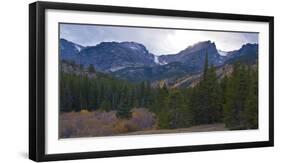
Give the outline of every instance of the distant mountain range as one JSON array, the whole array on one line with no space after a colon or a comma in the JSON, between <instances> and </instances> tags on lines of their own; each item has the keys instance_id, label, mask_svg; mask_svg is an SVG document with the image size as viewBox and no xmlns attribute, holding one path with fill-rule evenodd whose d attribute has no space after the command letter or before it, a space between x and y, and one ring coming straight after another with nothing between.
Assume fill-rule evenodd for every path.
<instances>
[{"instance_id":1,"label":"distant mountain range","mask_svg":"<svg viewBox=\"0 0 281 163\"><path fill-rule=\"evenodd\" d=\"M200 73L203 69L206 54L208 54L208 58L209 64L212 64L217 67L220 67L227 64L231 64L238 61L250 63L256 63L258 56L258 44L245 44L238 50L227 52L218 50L214 42L208 41L200 42L189 47L175 54L157 56L149 52L144 45L134 42L102 42L95 46L90 46L84 47L78 44L69 41L65 39L60 39L60 60L64 60L73 61L77 64L81 64L87 67L90 64L94 65L97 70L102 72L111 74L119 78L131 81L141 81L148 80L152 81L193 74Z\"/></svg>"},{"instance_id":2,"label":"distant mountain range","mask_svg":"<svg viewBox=\"0 0 281 163\"><path fill-rule=\"evenodd\" d=\"M61 54L61 59L66 60L72 60L80 64L86 65L93 64L97 70L107 72L113 72L124 68L131 67L151 66L155 66L156 64L154 61L154 55L148 52L145 46L141 44L133 42L120 42L122 43L114 42L102 42L95 46L84 47L75 43L62 39L60 40L62 46L60 46Z\"/></svg>"}]
</instances>

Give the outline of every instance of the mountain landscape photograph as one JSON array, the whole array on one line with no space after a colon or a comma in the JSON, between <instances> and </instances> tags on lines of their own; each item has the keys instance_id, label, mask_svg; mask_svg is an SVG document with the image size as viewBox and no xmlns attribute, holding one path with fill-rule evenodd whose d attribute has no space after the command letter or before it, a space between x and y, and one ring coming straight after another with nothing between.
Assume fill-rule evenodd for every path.
<instances>
[{"instance_id":1,"label":"mountain landscape photograph","mask_svg":"<svg viewBox=\"0 0 281 163\"><path fill-rule=\"evenodd\" d=\"M259 46L258 33L250 32L220 31L138 27L60 23L59 28L59 98L59 138L69 138L155 134L183 133L196 132L211 132L241 130L251 130L258 129L258 64Z\"/></svg>"}]
</instances>

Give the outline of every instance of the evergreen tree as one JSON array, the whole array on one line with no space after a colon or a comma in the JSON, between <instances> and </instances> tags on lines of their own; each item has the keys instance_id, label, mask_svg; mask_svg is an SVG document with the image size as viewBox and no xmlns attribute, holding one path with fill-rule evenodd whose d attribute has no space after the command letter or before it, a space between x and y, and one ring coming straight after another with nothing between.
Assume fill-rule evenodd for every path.
<instances>
[{"instance_id":1,"label":"evergreen tree","mask_svg":"<svg viewBox=\"0 0 281 163\"><path fill-rule=\"evenodd\" d=\"M169 122L169 126L170 128L174 128L185 127L190 126L191 122L190 113L190 111L184 100L184 97L182 93L178 90L172 90L168 98L168 109L169 107L168 113L170 114L169 117L171 117L171 121Z\"/></svg>"},{"instance_id":2,"label":"evergreen tree","mask_svg":"<svg viewBox=\"0 0 281 163\"><path fill-rule=\"evenodd\" d=\"M221 112L222 106L220 102L220 97L221 93L219 85L217 78L215 69L213 65L211 65L210 70L209 68L206 76L207 76L204 82L204 86L206 90L206 96L207 100L206 107L206 111L208 115L208 123L213 123L222 121L221 120L221 116L222 110Z\"/></svg>"},{"instance_id":3,"label":"evergreen tree","mask_svg":"<svg viewBox=\"0 0 281 163\"><path fill-rule=\"evenodd\" d=\"M160 129L170 129L171 127L172 116L171 115L169 112L162 111L157 114L158 116L158 124L157 124Z\"/></svg>"},{"instance_id":4,"label":"evergreen tree","mask_svg":"<svg viewBox=\"0 0 281 163\"><path fill-rule=\"evenodd\" d=\"M95 73L96 71L93 65L94 64L90 64L88 68L88 72L91 73Z\"/></svg>"},{"instance_id":5,"label":"evergreen tree","mask_svg":"<svg viewBox=\"0 0 281 163\"><path fill-rule=\"evenodd\" d=\"M221 99L221 92L220 88L216 74L215 68L212 64L209 68L208 61L208 54L206 54L205 61L205 65L203 75L203 77L199 84L195 87L191 93L190 98L189 106L193 115L193 121L192 119L193 124L209 124L219 122L222 120L222 105L220 101Z\"/></svg>"},{"instance_id":6,"label":"evergreen tree","mask_svg":"<svg viewBox=\"0 0 281 163\"><path fill-rule=\"evenodd\" d=\"M131 109L128 103L129 102L125 100L123 101L122 101L121 105L120 103L118 109L116 113L116 116L121 119L130 119L132 115Z\"/></svg>"},{"instance_id":7,"label":"evergreen tree","mask_svg":"<svg viewBox=\"0 0 281 163\"><path fill-rule=\"evenodd\" d=\"M154 98L153 102L150 108L151 108L151 111L155 113L159 113L162 110L167 110L168 104L168 98L169 92L167 88L165 87L161 87L163 88L159 88L155 91Z\"/></svg>"},{"instance_id":8,"label":"evergreen tree","mask_svg":"<svg viewBox=\"0 0 281 163\"><path fill-rule=\"evenodd\" d=\"M250 75L252 71L250 67L236 63L234 66L232 75L229 80L226 91L226 98L224 106L224 121L227 127L231 129L238 129L253 128L257 127L257 92L257 85L255 81L257 81L257 76Z\"/></svg>"},{"instance_id":9,"label":"evergreen tree","mask_svg":"<svg viewBox=\"0 0 281 163\"><path fill-rule=\"evenodd\" d=\"M246 101L244 115L246 128L255 129L259 128L258 127L258 79L257 81L258 77L257 74L258 74L256 70L252 70L251 72L250 79L251 80L250 83L249 90Z\"/></svg>"},{"instance_id":10,"label":"evergreen tree","mask_svg":"<svg viewBox=\"0 0 281 163\"><path fill-rule=\"evenodd\" d=\"M101 104L101 108L100 106L101 110L103 110L107 112L111 110L111 108L110 104L108 100L104 100Z\"/></svg>"},{"instance_id":11,"label":"evergreen tree","mask_svg":"<svg viewBox=\"0 0 281 163\"><path fill-rule=\"evenodd\" d=\"M240 78L239 71L239 65L237 64L235 64L233 68L233 72L231 77L229 79L226 90L225 95L224 114L224 121L227 128L232 128L235 126L237 126L237 121L239 118L237 112L238 114L236 107L237 107L236 102L238 99L238 91Z\"/></svg>"},{"instance_id":12,"label":"evergreen tree","mask_svg":"<svg viewBox=\"0 0 281 163\"><path fill-rule=\"evenodd\" d=\"M207 76L207 74L209 67L209 63L207 50L206 52L204 66L203 76L203 80L206 80Z\"/></svg>"}]
</instances>

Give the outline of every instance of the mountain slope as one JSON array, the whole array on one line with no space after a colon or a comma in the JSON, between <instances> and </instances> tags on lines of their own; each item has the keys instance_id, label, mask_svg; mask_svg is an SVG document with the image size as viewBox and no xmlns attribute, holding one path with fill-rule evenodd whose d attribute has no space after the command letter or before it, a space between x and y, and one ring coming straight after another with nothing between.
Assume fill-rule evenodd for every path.
<instances>
[{"instance_id":1,"label":"mountain slope","mask_svg":"<svg viewBox=\"0 0 281 163\"><path fill-rule=\"evenodd\" d=\"M202 72L204 65L206 54L208 54L208 58L209 64L213 64L215 67L219 67L223 66L227 64L232 64L239 61L244 62L255 63L257 59L258 51L258 44L248 44L244 45L238 50L230 52L226 52L227 54L223 56L219 54L215 44L209 41L205 42L201 42L192 46L191 46L177 54L171 55L162 56L158 57L159 63L167 62L165 65L161 64L156 66L150 67L131 67L123 69L119 71L114 72L115 76L131 81L140 81L147 80L154 81L166 79L169 81L182 76L191 76L198 73Z\"/></svg>"},{"instance_id":2,"label":"mountain slope","mask_svg":"<svg viewBox=\"0 0 281 163\"><path fill-rule=\"evenodd\" d=\"M60 54L61 60L74 60L76 57L77 53L79 53L84 47L80 45L69 41L65 39L60 39Z\"/></svg>"},{"instance_id":3,"label":"mountain slope","mask_svg":"<svg viewBox=\"0 0 281 163\"><path fill-rule=\"evenodd\" d=\"M238 50L231 52L226 61L224 62L230 64L238 61L242 62L251 63L255 63L258 58L258 44L245 44Z\"/></svg>"},{"instance_id":4,"label":"mountain slope","mask_svg":"<svg viewBox=\"0 0 281 163\"><path fill-rule=\"evenodd\" d=\"M140 67L130 67L119 70L113 73L113 75L119 78L127 80L134 82L145 81L145 80L149 81L160 80L166 78L170 78L176 76L184 75L187 72L183 66L180 62L174 62L167 64L163 65L159 65L151 67L144 67L146 66Z\"/></svg>"},{"instance_id":5,"label":"mountain slope","mask_svg":"<svg viewBox=\"0 0 281 163\"><path fill-rule=\"evenodd\" d=\"M97 68L95 69L105 72L112 72L128 67L152 66L157 65L154 61L154 55L148 52L148 50L141 44L133 42L120 42L122 43L114 42L103 42L95 46L90 46L82 49L73 59L77 64L82 64L85 66L92 64ZM72 50L69 54L73 54Z\"/></svg>"},{"instance_id":6,"label":"mountain slope","mask_svg":"<svg viewBox=\"0 0 281 163\"><path fill-rule=\"evenodd\" d=\"M173 62L180 62L184 64L188 69L197 71L198 69L202 69L202 68L204 64L206 54L208 54L208 59L210 64L212 64L216 66L222 65L226 57L219 55L218 51L214 42L208 41L203 41L205 42L200 42L191 46L190 46L176 54L160 56L159 59L162 62L170 63Z\"/></svg>"},{"instance_id":7,"label":"mountain slope","mask_svg":"<svg viewBox=\"0 0 281 163\"><path fill-rule=\"evenodd\" d=\"M258 44L245 44L240 49L228 52L223 52L217 49L215 43L210 41L203 41L188 47L176 54L157 56L150 53L144 45L134 42L103 42L95 46L84 47L61 38L60 43L60 50L61 60L73 61L77 64L81 64L87 67L87 66L91 64L99 71L111 74L119 78L135 82L143 81L147 80L154 81L166 79L173 79L188 75L193 75L202 72L204 65L206 54L208 55L209 64L212 64L216 67L220 67L226 64L232 64L239 61L241 62L256 63L258 56Z\"/></svg>"}]
</instances>

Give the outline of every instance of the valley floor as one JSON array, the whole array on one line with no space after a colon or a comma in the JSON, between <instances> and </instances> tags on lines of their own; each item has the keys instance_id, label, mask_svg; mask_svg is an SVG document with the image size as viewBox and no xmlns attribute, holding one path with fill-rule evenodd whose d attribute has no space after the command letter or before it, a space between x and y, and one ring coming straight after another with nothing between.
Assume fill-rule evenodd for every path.
<instances>
[{"instance_id":1,"label":"valley floor","mask_svg":"<svg viewBox=\"0 0 281 163\"><path fill-rule=\"evenodd\" d=\"M154 114L143 108L136 109L132 109L132 118L128 119L119 119L115 116L116 112L114 111L107 112L101 111L95 111L89 112L84 110L80 112L61 113L59 120L59 134L60 138L71 138L86 137L109 136L133 135L154 134L179 133L194 132L222 131L226 130L225 125L221 123L215 124L210 124L193 126L188 128L168 129L158 129L157 126Z\"/></svg>"},{"instance_id":2,"label":"valley floor","mask_svg":"<svg viewBox=\"0 0 281 163\"><path fill-rule=\"evenodd\" d=\"M228 130L223 123L219 123L215 124L199 125L198 125L187 128L171 129L164 129L152 130L140 131L132 132L125 135L133 135L150 134L158 134L175 133L179 133L196 132L201 132L218 131L224 131Z\"/></svg>"}]
</instances>

